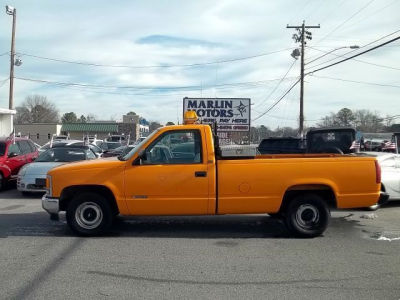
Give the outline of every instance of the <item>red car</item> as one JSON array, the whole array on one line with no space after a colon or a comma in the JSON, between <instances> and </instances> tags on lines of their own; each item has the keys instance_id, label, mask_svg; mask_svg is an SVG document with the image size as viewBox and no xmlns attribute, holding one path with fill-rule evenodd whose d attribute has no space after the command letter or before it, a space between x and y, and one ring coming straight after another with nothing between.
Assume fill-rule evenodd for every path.
<instances>
[{"instance_id":1,"label":"red car","mask_svg":"<svg viewBox=\"0 0 400 300\"><path fill-rule=\"evenodd\" d=\"M26 138L15 138L15 142L12 138L4 138L0 140L0 189L4 189L3 188L9 180L16 180L19 171L21 167L37 158L38 154L38 150L32 141Z\"/></svg>"}]
</instances>

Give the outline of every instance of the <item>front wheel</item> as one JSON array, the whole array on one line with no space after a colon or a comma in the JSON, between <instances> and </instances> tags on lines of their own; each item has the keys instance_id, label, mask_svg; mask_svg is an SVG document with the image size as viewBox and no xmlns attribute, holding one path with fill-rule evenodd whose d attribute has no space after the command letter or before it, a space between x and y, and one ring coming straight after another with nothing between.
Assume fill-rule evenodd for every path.
<instances>
[{"instance_id":1,"label":"front wheel","mask_svg":"<svg viewBox=\"0 0 400 300\"><path fill-rule=\"evenodd\" d=\"M113 217L112 211L106 199L99 194L89 192L87 193L82 193L75 196L69 204L67 208L66 215L67 223L74 232L80 235L87 236L93 236L100 235L109 229L112 223Z\"/></svg>"},{"instance_id":2,"label":"front wheel","mask_svg":"<svg viewBox=\"0 0 400 300\"><path fill-rule=\"evenodd\" d=\"M300 237L311 238L321 235L327 228L330 218L330 212L324 200L319 196L315 194L305 194L295 197L289 204L286 212L285 223L289 230L295 235Z\"/></svg>"}]
</instances>

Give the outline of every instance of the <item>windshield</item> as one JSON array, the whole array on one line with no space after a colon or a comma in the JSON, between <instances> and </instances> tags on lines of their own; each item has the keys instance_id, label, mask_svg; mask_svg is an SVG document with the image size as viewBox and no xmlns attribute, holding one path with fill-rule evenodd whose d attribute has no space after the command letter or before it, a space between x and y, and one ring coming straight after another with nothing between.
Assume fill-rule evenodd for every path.
<instances>
[{"instance_id":1,"label":"windshield","mask_svg":"<svg viewBox=\"0 0 400 300\"><path fill-rule=\"evenodd\" d=\"M0 156L4 156L6 147L6 143L2 142L0 144Z\"/></svg>"},{"instance_id":2,"label":"windshield","mask_svg":"<svg viewBox=\"0 0 400 300\"><path fill-rule=\"evenodd\" d=\"M85 151L84 149L66 148L52 148L48 150L39 155L39 157L34 161L37 162L70 162L84 160L86 159Z\"/></svg>"},{"instance_id":3,"label":"windshield","mask_svg":"<svg viewBox=\"0 0 400 300\"><path fill-rule=\"evenodd\" d=\"M154 131L142 141L137 145L131 151L126 154L117 158L121 159L119 160L125 161L129 159L142 148L142 146L156 134L160 129L160 128Z\"/></svg>"}]
</instances>

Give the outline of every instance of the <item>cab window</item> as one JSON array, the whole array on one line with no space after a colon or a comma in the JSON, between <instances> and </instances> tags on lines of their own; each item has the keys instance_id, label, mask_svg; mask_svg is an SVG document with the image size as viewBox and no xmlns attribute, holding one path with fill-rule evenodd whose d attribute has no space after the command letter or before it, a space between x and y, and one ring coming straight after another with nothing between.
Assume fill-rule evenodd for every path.
<instances>
[{"instance_id":1,"label":"cab window","mask_svg":"<svg viewBox=\"0 0 400 300\"><path fill-rule=\"evenodd\" d=\"M196 164L202 162L201 151L201 135L199 130L182 130L180 131L172 131L164 133L149 146L145 151L145 156L142 160L142 164Z\"/></svg>"}]
</instances>

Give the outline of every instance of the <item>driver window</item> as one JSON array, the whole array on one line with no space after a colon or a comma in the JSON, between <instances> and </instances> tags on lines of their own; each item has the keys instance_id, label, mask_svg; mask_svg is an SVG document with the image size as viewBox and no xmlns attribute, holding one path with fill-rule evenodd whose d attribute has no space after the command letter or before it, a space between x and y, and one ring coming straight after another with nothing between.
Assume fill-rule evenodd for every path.
<instances>
[{"instance_id":1,"label":"driver window","mask_svg":"<svg viewBox=\"0 0 400 300\"><path fill-rule=\"evenodd\" d=\"M18 155L21 155L21 152L19 147L18 144L14 143L16 144L10 144L8 152L8 156L9 155L12 153L14 153Z\"/></svg>"},{"instance_id":2,"label":"driver window","mask_svg":"<svg viewBox=\"0 0 400 300\"><path fill-rule=\"evenodd\" d=\"M201 136L199 130L183 130L181 131L174 131L166 132L161 136L146 149L145 159L142 160L142 164L194 164L202 162L201 151Z\"/></svg>"}]
</instances>

